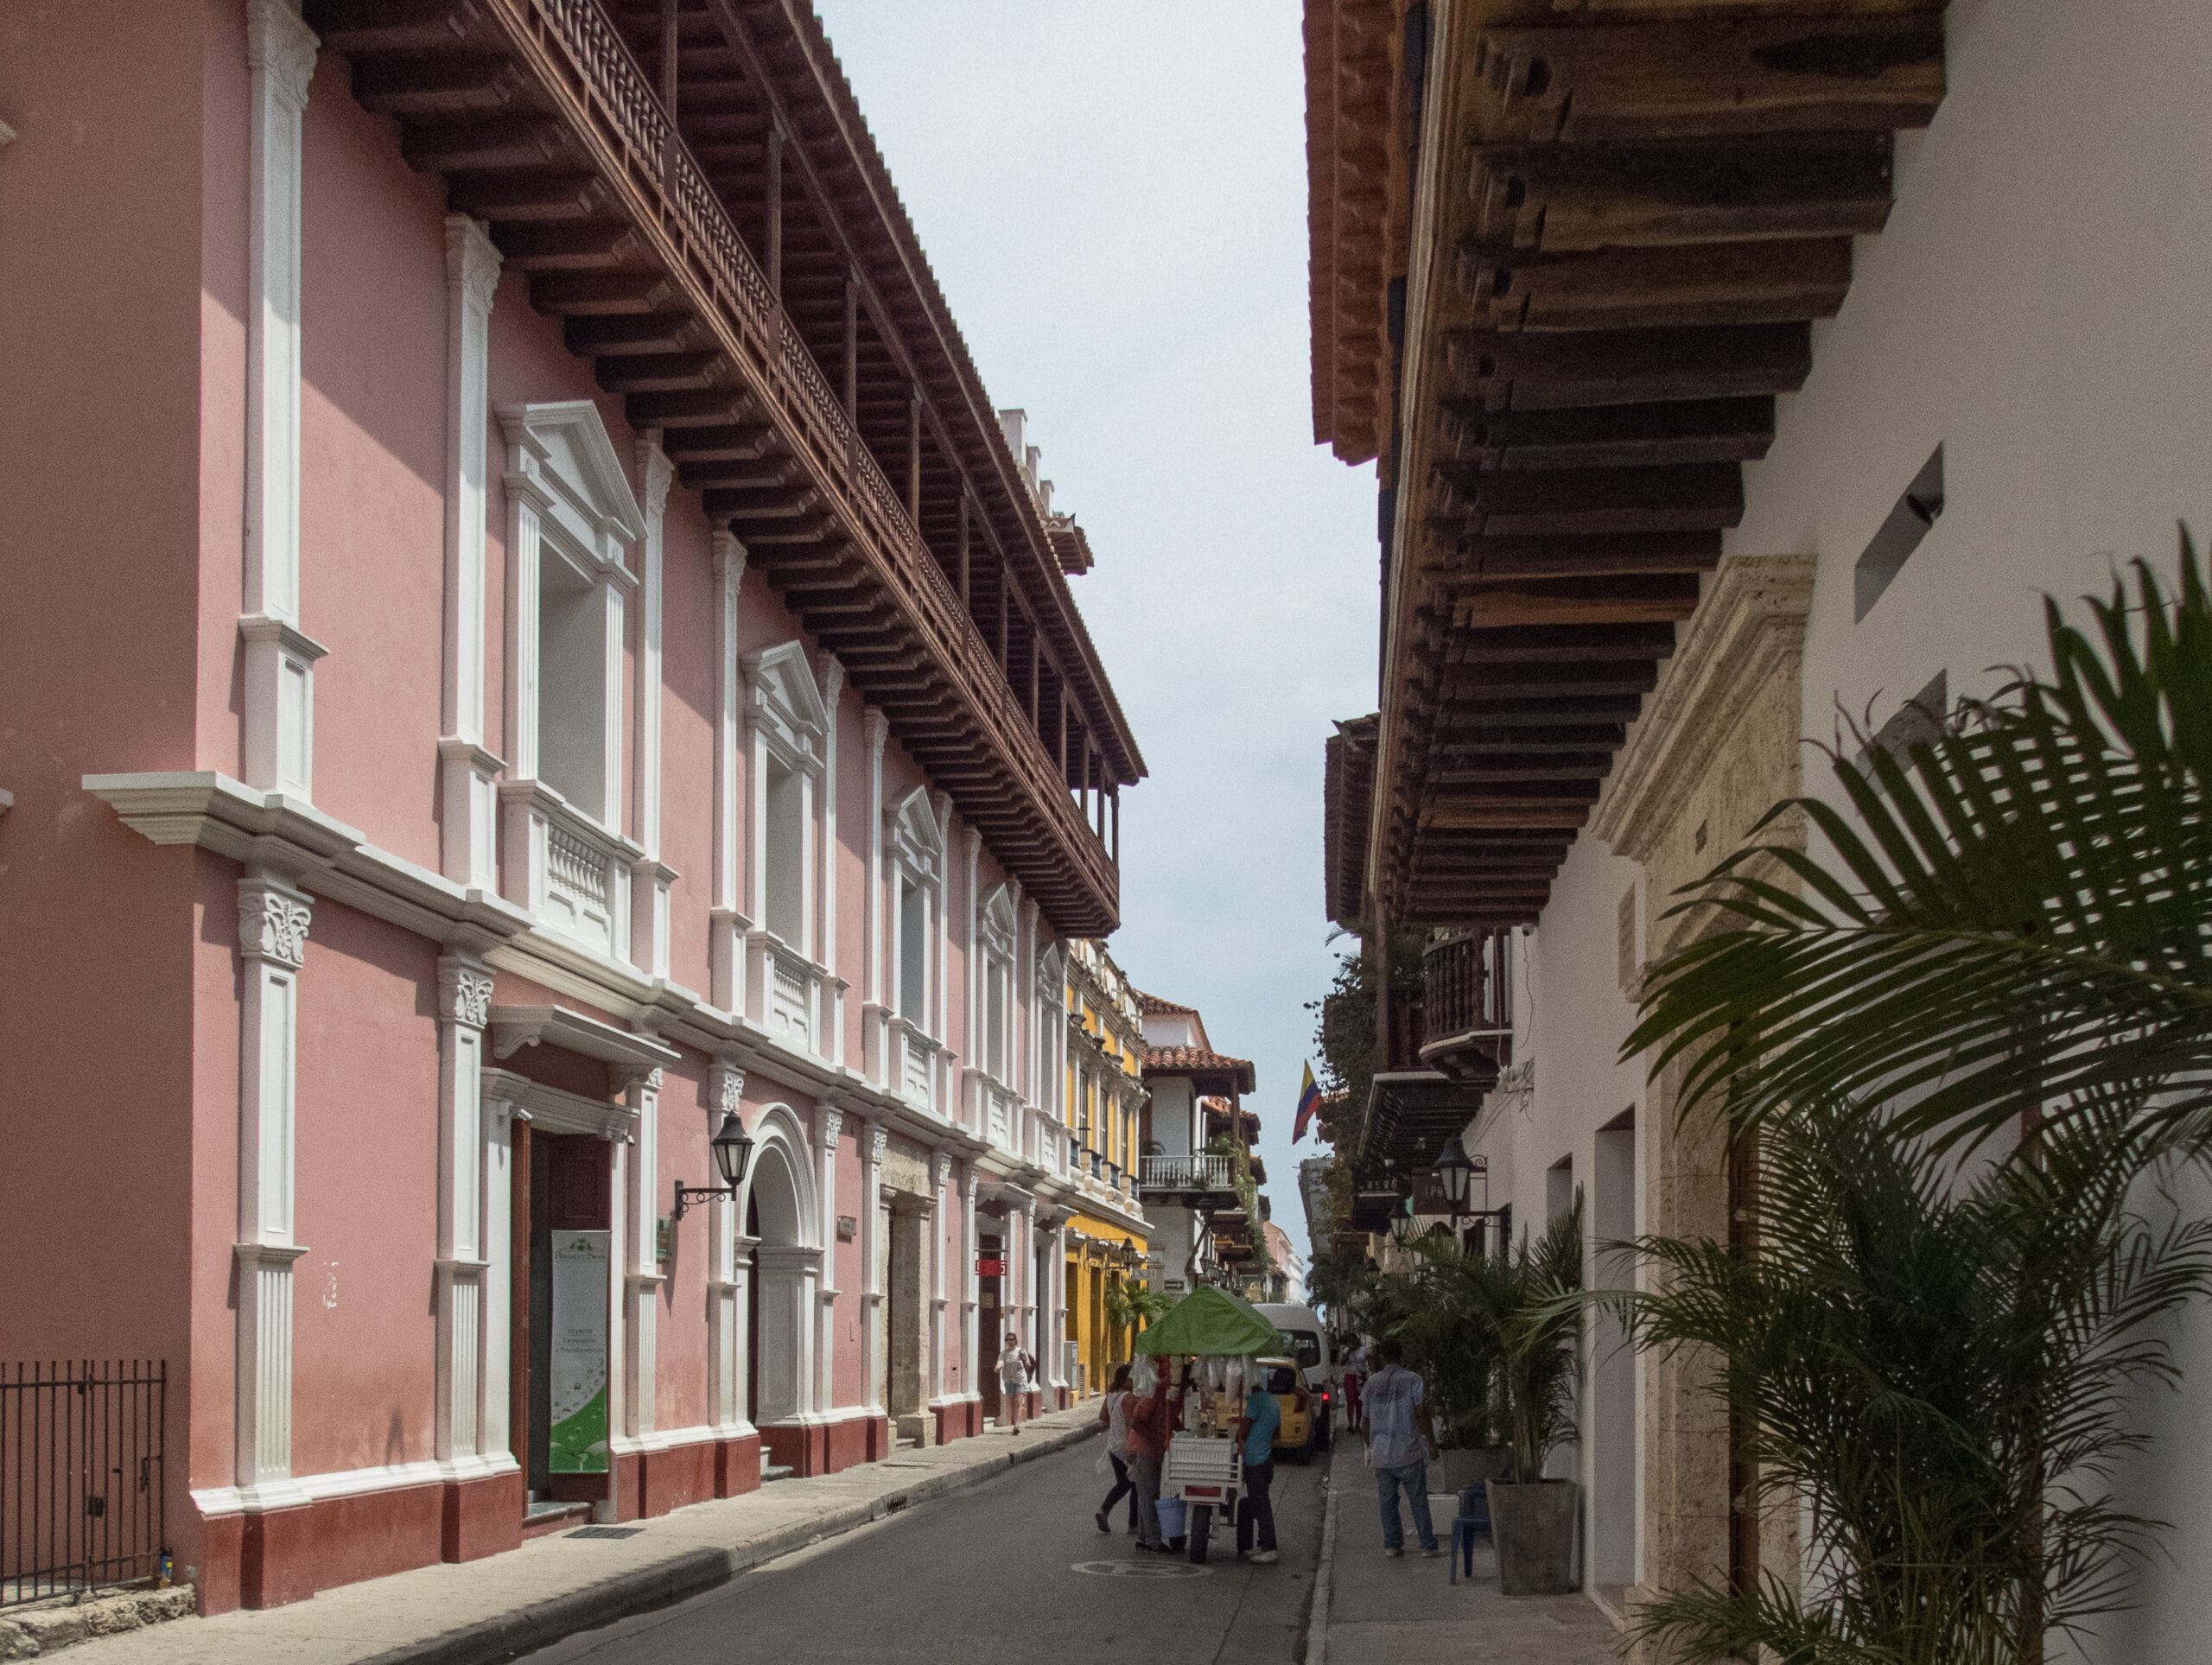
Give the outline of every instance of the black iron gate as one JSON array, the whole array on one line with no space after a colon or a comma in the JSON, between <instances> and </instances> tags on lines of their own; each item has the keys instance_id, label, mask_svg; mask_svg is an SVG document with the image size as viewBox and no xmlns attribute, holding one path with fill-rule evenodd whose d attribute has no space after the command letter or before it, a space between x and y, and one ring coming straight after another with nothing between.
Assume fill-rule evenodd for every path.
<instances>
[{"instance_id":1,"label":"black iron gate","mask_svg":"<svg viewBox=\"0 0 2212 1665\"><path fill-rule=\"evenodd\" d=\"M166 1401L166 1360L0 1364L0 1606L152 1578L162 1573L166 1541L163 1464Z\"/></svg>"}]
</instances>

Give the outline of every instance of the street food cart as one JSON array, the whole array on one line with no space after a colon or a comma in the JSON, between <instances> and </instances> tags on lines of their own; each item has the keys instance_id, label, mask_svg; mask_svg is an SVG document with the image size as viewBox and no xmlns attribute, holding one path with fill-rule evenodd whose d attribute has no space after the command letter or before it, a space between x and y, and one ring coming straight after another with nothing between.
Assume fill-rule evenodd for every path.
<instances>
[{"instance_id":1,"label":"street food cart","mask_svg":"<svg viewBox=\"0 0 2212 1665\"><path fill-rule=\"evenodd\" d=\"M1160 1497L1184 1501L1187 1510L1186 1547L1190 1560L1205 1562L1210 1533L1216 1516L1232 1526L1243 1490L1241 1442L1235 1437L1248 1390L1267 1379L1253 1361L1280 1350L1281 1339L1274 1326L1246 1301L1211 1286L1200 1286L1137 1338L1137 1350L1148 1357L1189 1362L1179 1377L1184 1388L1180 1426L1172 1435L1163 1466Z\"/></svg>"}]
</instances>

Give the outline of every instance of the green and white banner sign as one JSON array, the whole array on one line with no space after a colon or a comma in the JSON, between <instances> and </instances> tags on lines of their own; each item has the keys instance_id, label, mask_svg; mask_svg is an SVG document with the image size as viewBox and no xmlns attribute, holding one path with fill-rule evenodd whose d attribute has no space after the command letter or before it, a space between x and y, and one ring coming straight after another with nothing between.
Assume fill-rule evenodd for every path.
<instances>
[{"instance_id":1,"label":"green and white banner sign","mask_svg":"<svg viewBox=\"0 0 2212 1665\"><path fill-rule=\"evenodd\" d=\"M568 1230L554 1232L551 1302L550 1471L556 1473L603 1473L608 1470L608 1309L609 1233L605 1230Z\"/></svg>"}]
</instances>

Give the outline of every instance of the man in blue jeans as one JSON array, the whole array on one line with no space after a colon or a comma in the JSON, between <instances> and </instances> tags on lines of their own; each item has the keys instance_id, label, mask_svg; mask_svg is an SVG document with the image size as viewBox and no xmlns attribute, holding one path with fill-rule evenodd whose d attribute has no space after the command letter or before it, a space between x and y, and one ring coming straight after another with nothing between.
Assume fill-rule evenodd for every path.
<instances>
[{"instance_id":1,"label":"man in blue jeans","mask_svg":"<svg viewBox=\"0 0 2212 1665\"><path fill-rule=\"evenodd\" d=\"M1251 1386L1237 1427L1237 1436L1243 1444L1243 1471L1245 1491L1238 1513L1236 1530L1238 1553L1250 1552L1248 1560L1255 1565L1274 1565L1279 1560L1271 1497L1273 1441L1281 1420L1280 1406L1267 1380L1262 1379ZM1256 1530L1257 1549L1251 1549Z\"/></svg>"},{"instance_id":2,"label":"man in blue jeans","mask_svg":"<svg viewBox=\"0 0 2212 1665\"><path fill-rule=\"evenodd\" d=\"M1363 1388L1363 1406L1367 1428L1367 1460L1376 1471L1386 1556L1402 1555L1403 1535L1398 1507L1399 1490L1405 1492L1423 1557L1434 1558L1442 1553L1438 1546L1428 1507L1426 1465L1436 1452L1422 1377L1402 1367L1402 1346L1395 1338L1384 1338L1373 1345L1370 1357L1376 1367Z\"/></svg>"}]
</instances>

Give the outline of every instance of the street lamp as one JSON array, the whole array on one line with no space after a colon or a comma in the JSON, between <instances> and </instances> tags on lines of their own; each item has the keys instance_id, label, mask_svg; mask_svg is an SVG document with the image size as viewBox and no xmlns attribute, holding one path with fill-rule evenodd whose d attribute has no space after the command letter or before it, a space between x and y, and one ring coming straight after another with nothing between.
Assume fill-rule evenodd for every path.
<instances>
[{"instance_id":1,"label":"street lamp","mask_svg":"<svg viewBox=\"0 0 2212 1665\"><path fill-rule=\"evenodd\" d=\"M1478 1171L1476 1165L1465 1151L1460 1134L1455 1133L1447 1138L1433 1167L1455 1218L1465 1212L1473 1178Z\"/></svg>"},{"instance_id":2,"label":"street lamp","mask_svg":"<svg viewBox=\"0 0 2212 1665\"><path fill-rule=\"evenodd\" d=\"M747 1134L738 1115L727 1112L721 1124L709 1146L716 1168L724 1182L722 1186L689 1187L676 1182L673 1219L679 1222L691 1203L726 1196L734 1199L746 1175L754 1143Z\"/></svg>"}]
</instances>

